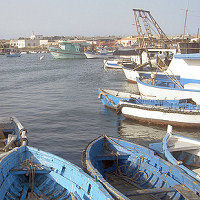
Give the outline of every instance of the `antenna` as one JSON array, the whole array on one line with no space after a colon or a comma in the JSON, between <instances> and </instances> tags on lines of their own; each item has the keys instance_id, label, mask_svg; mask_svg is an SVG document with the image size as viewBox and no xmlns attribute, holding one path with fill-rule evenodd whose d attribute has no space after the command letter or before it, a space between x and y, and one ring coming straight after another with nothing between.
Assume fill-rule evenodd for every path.
<instances>
[{"instance_id":1,"label":"antenna","mask_svg":"<svg viewBox=\"0 0 200 200\"><path fill-rule=\"evenodd\" d=\"M185 34L187 22L188 11L190 10L188 10L189 6L189 0L187 2L186 14L185 17L184 27L183 40L185 36Z\"/></svg>"}]
</instances>

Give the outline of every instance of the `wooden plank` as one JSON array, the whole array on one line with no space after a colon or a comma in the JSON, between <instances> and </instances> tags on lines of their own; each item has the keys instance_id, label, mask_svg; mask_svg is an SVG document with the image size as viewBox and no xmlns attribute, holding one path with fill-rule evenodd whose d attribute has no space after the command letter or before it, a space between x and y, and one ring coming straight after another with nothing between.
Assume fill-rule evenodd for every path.
<instances>
[{"instance_id":1,"label":"wooden plank","mask_svg":"<svg viewBox=\"0 0 200 200\"><path fill-rule=\"evenodd\" d=\"M181 185L177 185L173 187L187 200L195 200L200 199L200 196L199 196L191 190L186 187L187 186Z\"/></svg>"},{"instance_id":2,"label":"wooden plank","mask_svg":"<svg viewBox=\"0 0 200 200\"><path fill-rule=\"evenodd\" d=\"M175 189L173 188L154 188L152 189L146 189L136 190L128 192L125 193L126 196L134 196L148 194L155 194L169 192L175 191Z\"/></svg>"},{"instance_id":3,"label":"wooden plank","mask_svg":"<svg viewBox=\"0 0 200 200\"><path fill-rule=\"evenodd\" d=\"M109 173L111 174L107 174L106 177L107 181L123 194L126 195L130 190L130 193L133 192L138 189L138 190L142 190L143 189L136 184L132 182L131 183L124 179L122 177L115 173ZM130 196L129 195L129 199L134 200L156 200L160 199L152 194L142 194L144 195Z\"/></svg>"},{"instance_id":4,"label":"wooden plank","mask_svg":"<svg viewBox=\"0 0 200 200\"><path fill-rule=\"evenodd\" d=\"M98 155L96 156L96 160L116 160L117 158L120 159L126 159L131 155L126 154L116 155L108 154L106 155Z\"/></svg>"},{"instance_id":5,"label":"wooden plank","mask_svg":"<svg viewBox=\"0 0 200 200\"><path fill-rule=\"evenodd\" d=\"M49 168L45 166L39 166L39 169L37 166L33 166L31 170L33 170L35 174L46 174L51 172L52 170ZM27 174L27 173L29 169L27 168L20 168L18 169L11 169L10 172L15 175L20 175Z\"/></svg>"},{"instance_id":6,"label":"wooden plank","mask_svg":"<svg viewBox=\"0 0 200 200\"><path fill-rule=\"evenodd\" d=\"M29 184L24 184L23 190L20 200L25 200L28 192L29 186Z\"/></svg>"}]
</instances>

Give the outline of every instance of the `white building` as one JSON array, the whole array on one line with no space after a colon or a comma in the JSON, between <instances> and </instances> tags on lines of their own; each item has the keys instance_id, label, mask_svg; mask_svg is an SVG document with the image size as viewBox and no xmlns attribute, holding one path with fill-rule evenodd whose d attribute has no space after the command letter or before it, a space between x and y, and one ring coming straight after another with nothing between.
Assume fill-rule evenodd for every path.
<instances>
[{"instance_id":1,"label":"white building","mask_svg":"<svg viewBox=\"0 0 200 200\"><path fill-rule=\"evenodd\" d=\"M46 46L48 44L48 40L43 40L43 36L41 35L36 35L35 36L34 31L31 36L30 37L30 38L15 40L10 40L10 45L13 46L17 46L19 48L34 47L41 46L39 45L43 46Z\"/></svg>"},{"instance_id":2,"label":"white building","mask_svg":"<svg viewBox=\"0 0 200 200\"><path fill-rule=\"evenodd\" d=\"M18 48L32 47L36 47L40 45L40 40L35 40L25 39L21 39L19 40L18 41Z\"/></svg>"}]
</instances>

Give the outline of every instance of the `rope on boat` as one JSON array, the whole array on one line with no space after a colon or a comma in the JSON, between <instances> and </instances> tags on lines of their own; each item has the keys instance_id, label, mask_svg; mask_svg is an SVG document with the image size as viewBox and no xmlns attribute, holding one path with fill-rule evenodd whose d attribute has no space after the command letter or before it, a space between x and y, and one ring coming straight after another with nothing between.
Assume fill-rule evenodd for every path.
<instances>
[{"instance_id":1,"label":"rope on boat","mask_svg":"<svg viewBox=\"0 0 200 200\"><path fill-rule=\"evenodd\" d=\"M112 149L108 147L107 142L105 145L106 150L107 148L111 153L112 154L116 157L116 161L117 171L122 177L132 181L136 183L143 183L143 181L134 180L137 176L139 173L144 173L146 177L146 181L148 176L146 172L141 170L136 172L132 178L131 176L131 178L126 175L125 176L121 170L122 167L131 167L131 165L121 165L120 167L119 163L119 159L118 157L119 155L112 150ZM138 178L139 180L139 177Z\"/></svg>"},{"instance_id":2,"label":"rope on boat","mask_svg":"<svg viewBox=\"0 0 200 200\"><path fill-rule=\"evenodd\" d=\"M176 77L172 72L171 70L170 70L173 75L172 77L168 72L165 71L167 70L165 70L161 67L157 65L157 67L160 71L165 73L165 75L169 77L170 80L174 83L175 83L175 86L176 84L179 88L184 89L183 87Z\"/></svg>"},{"instance_id":3,"label":"rope on boat","mask_svg":"<svg viewBox=\"0 0 200 200\"><path fill-rule=\"evenodd\" d=\"M33 194L34 181L35 175L35 171L36 169L40 170L44 169L43 168L41 164L33 163L33 158L31 159L27 159L21 163L21 167L23 168L27 168L27 171L26 176L30 177L29 178L29 188L31 188L31 194Z\"/></svg>"},{"instance_id":4,"label":"rope on boat","mask_svg":"<svg viewBox=\"0 0 200 200\"><path fill-rule=\"evenodd\" d=\"M99 97L100 99L103 94L104 96L107 100L110 104L111 103L114 108L117 108L117 105L110 99L109 99L105 93L104 91L103 93L102 89L100 95L99 93Z\"/></svg>"}]
</instances>

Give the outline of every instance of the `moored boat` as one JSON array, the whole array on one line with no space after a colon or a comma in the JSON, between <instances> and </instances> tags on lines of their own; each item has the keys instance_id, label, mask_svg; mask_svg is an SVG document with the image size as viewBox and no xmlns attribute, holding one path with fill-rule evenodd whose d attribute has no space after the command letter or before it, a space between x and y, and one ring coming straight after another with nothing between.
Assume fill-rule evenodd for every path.
<instances>
[{"instance_id":1,"label":"moored boat","mask_svg":"<svg viewBox=\"0 0 200 200\"><path fill-rule=\"evenodd\" d=\"M122 67L120 63L120 59L108 59L104 60L104 66L105 70L106 68L111 69L122 69Z\"/></svg>"},{"instance_id":2,"label":"moored boat","mask_svg":"<svg viewBox=\"0 0 200 200\"><path fill-rule=\"evenodd\" d=\"M13 52L15 51L6 53L6 56L9 57L20 57L21 55L21 53L19 52Z\"/></svg>"},{"instance_id":3,"label":"moored boat","mask_svg":"<svg viewBox=\"0 0 200 200\"><path fill-rule=\"evenodd\" d=\"M10 153L8 152L14 149L14 148L26 145L28 142L28 140L26 134L27 132L22 125L18 120L16 117L6 117L0 119L0 158Z\"/></svg>"},{"instance_id":4,"label":"moored boat","mask_svg":"<svg viewBox=\"0 0 200 200\"><path fill-rule=\"evenodd\" d=\"M150 123L162 124L167 125L165 124L170 124L175 126L192 127L199 127L200 125L200 106L190 99L172 100L157 100L153 99L149 100L140 98L131 98L127 101L120 101L118 107L118 109L120 109L122 114L127 118Z\"/></svg>"},{"instance_id":5,"label":"moored boat","mask_svg":"<svg viewBox=\"0 0 200 200\"><path fill-rule=\"evenodd\" d=\"M117 109L120 101L124 100L128 100L132 97L133 98L139 98L140 96L140 95L128 93L118 91L114 90L103 89L99 89L98 92L100 101L101 100L103 104L103 105L112 109Z\"/></svg>"},{"instance_id":6,"label":"moored boat","mask_svg":"<svg viewBox=\"0 0 200 200\"><path fill-rule=\"evenodd\" d=\"M84 53L86 57L86 58L91 59L104 59L109 57L113 55L111 52L105 51L97 51L95 52L86 52Z\"/></svg>"},{"instance_id":7,"label":"moored boat","mask_svg":"<svg viewBox=\"0 0 200 200\"><path fill-rule=\"evenodd\" d=\"M91 175L97 179L116 199L188 199L199 199L200 183L193 178L187 175L182 169L177 166L175 166L159 157L151 150L145 147L132 143L118 139L111 138L105 135L96 139L89 144L83 153L83 165Z\"/></svg>"},{"instance_id":8,"label":"moored boat","mask_svg":"<svg viewBox=\"0 0 200 200\"><path fill-rule=\"evenodd\" d=\"M142 96L150 97L156 97L159 99L177 99L192 98L198 105L200 102L200 81L199 77L200 73L200 54L198 53L196 54L178 54L174 56L168 68L165 73L167 75L157 75L152 79L150 75L146 74L140 74L140 76L137 80L138 87L140 92Z\"/></svg>"},{"instance_id":9,"label":"moored boat","mask_svg":"<svg viewBox=\"0 0 200 200\"><path fill-rule=\"evenodd\" d=\"M63 42L60 42L58 47L52 46L48 47L48 49L52 56L57 59L79 59L86 58L85 54L84 53L84 46L87 44L82 43L66 41L61 41Z\"/></svg>"},{"instance_id":10,"label":"moored boat","mask_svg":"<svg viewBox=\"0 0 200 200\"><path fill-rule=\"evenodd\" d=\"M59 200L68 199L76 200L87 199L98 199L107 200L112 198L106 190L97 182L91 177L82 171L81 169L67 161L59 157L32 147L26 146L16 148L12 151L6 156L0 160L0 175L1 185L0 190L1 200L14 199L30 199L39 200L55 199Z\"/></svg>"},{"instance_id":11,"label":"moored boat","mask_svg":"<svg viewBox=\"0 0 200 200\"><path fill-rule=\"evenodd\" d=\"M174 134L173 135L172 126L168 125L167 133L163 139L162 143L156 143L150 144L151 148L156 150L159 153L164 154L165 158L174 165L178 166L182 169L188 174L199 181L200 183L200 159L199 155L200 149L200 141L198 140L193 139Z\"/></svg>"}]
</instances>

